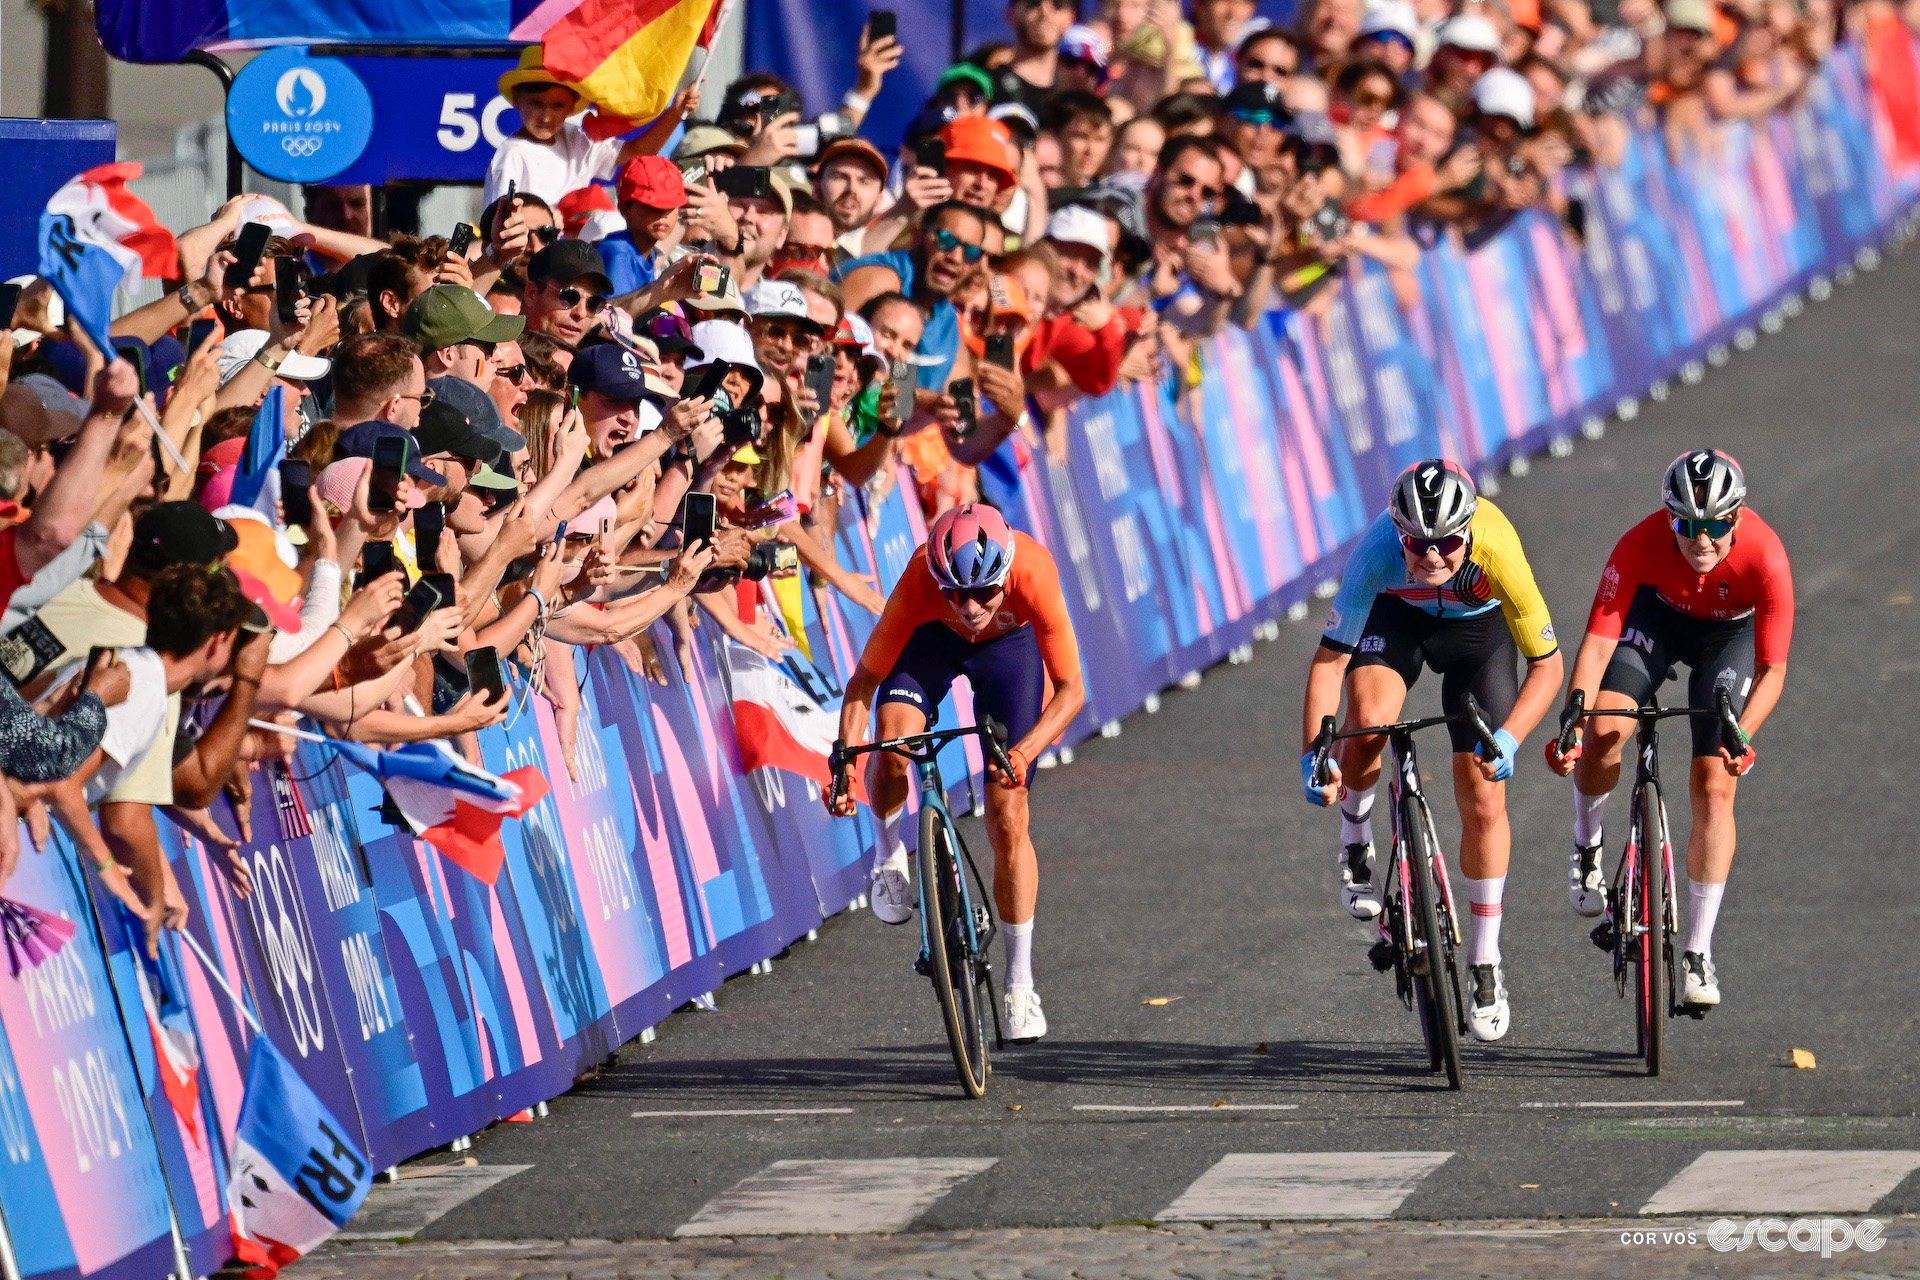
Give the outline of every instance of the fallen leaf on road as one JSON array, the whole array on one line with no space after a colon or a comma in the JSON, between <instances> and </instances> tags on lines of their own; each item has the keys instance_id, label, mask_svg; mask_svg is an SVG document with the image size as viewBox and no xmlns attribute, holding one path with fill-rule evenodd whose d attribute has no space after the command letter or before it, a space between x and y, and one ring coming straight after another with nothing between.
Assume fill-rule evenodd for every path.
<instances>
[{"instance_id":1,"label":"fallen leaf on road","mask_svg":"<svg viewBox=\"0 0 1920 1280\"><path fill-rule=\"evenodd\" d=\"M1519 1189L1538 1189L1541 1184L1519 1184Z\"/></svg>"},{"instance_id":2,"label":"fallen leaf on road","mask_svg":"<svg viewBox=\"0 0 1920 1280\"><path fill-rule=\"evenodd\" d=\"M1261 1042L1255 1046L1252 1052L1257 1055L1265 1055L1269 1053L1269 1046L1267 1042Z\"/></svg>"},{"instance_id":3,"label":"fallen leaf on road","mask_svg":"<svg viewBox=\"0 0 1920 1280\"><path fill-rule=\"evenodd\" d=\"M1172 997L1159 997L1149 998L1141 1002L1143 1006L1163 1006L1183 998L1183 996L1176 996Z\"/></svg>"},{"instance_id":4,"label":"fallen leaf on road","mask_svg":"<svg viewBox=\"0 0 1920 1280\"><path fill-rule=\"evenodd\" d=\"M1814 1053L1798 1048L1794 1048L1790 1050L1792 1066L1799 1069L1814 1069L1817 1065Z\"/></svg>"},{"instance_id":5,"label":"fallen leaf on road","mask_svg":"<svg viewBox=\"0 0 1920 1280\"><path fill-rule=\"evenodd\" d=\"M1019 1104L1009 1104L1005 1109L1011 1112L1019 1112L1023 1110L1023 1105Z\"/></svg>"},{"instance_id":6,"label":"fallen leaf on road","mask_svg":"<svg viewBox=\"0 0 1920 1280\"><path fill-rule=\"evenodd\" d=\"M1895 606L1904 606L1911 605L1915 599L1910 592L1894 592L1887 597L1887 604Z\"/></svg>"}]
</instances>

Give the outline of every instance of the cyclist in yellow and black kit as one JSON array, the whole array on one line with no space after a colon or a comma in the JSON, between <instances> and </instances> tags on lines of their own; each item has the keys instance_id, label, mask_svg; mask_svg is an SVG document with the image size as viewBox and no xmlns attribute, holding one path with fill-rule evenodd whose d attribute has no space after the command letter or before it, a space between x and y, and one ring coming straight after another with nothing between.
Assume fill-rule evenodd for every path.
<instances>
[{"instance_id":1,"label":"cyclist in yellow and black kit","mask_svg":"<svg viewBox=\"0 0 1920 1280\"><path fill-rule=\"evenodd\" d=\"M1371 812L1386 739L1380 736L1347 740L1338 748L1330 786L1315 788L1311 774L1313 742L1324 717L1337 711L1346 684L1349 729L1394 722L1423 667L1442 675L1442 711L1457 715L1469 692L1480 705L1502 749L1498 759L1483 759L1469 726L1451 724L1454 784L1462 821L1460 864L1473 919L1467 959L1474 979L1467 1021L1478 1040L1499 1040L1508 1031L1510 1009L1500 964L1499 933L1511 840L1505 806L1505 781L1511 774L1519 742L1532 731L1559 693L1563 667L1550 617L1511 522L1490 502L1479 498L1467 473L1448 460L1419 461L1397 478L1386 510L1369 526L1352 555L1308 676L1303 722L1303 782L1308 800L1318 805L1341 804L1343 852L1340 859L1343 899L1350 914L1363 921L1378 916L1382 899L1373 879ZM1515 675L1518 655L1527 661L1524 683Z\"/></svg>"}]
</instances>

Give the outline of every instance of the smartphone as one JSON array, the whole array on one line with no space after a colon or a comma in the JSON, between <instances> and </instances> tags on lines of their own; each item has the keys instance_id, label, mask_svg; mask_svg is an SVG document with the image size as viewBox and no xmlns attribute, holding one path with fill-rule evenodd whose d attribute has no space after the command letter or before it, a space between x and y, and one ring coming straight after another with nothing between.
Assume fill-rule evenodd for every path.
<instances>
[{"instance_id":1,"label":"smartphone","mask_svg":"<svg viewBox=\"0 0 1920 1280\"><path fill-rule=\"evenodd\" d=\"M443 606L453 605L457 597L457 590L453 574L445 572L423 571L419 581L423 583L432 583L438 592Z\"/></svg>"},{"instance_id":2,"label":"smartphone","mask_svg":"<svg viewBox=\"0 0 1920 1280\"><path fill-rule=\"evenodd\" d=\"M769 168L757 166L741 166L735 165L726 169L715 177L716 190L732 199L776 199Z\"/></svg>"},{"instance_id":3,"label":"smartphone","mask_svg":"<svg viewBox=\"0 0 1920 1280\"><path fill-rule=\"evenodd\" d=\"M988 334L985 340L984 357L985 362L1009 370L1014 369L1014 341L1011 333L997 332Z\"/></svg>"},{"instance_id":4,"label":"smartphone","mask_svg":"<svg viewBox=\"0 0 1920 1280\"><path fill-rule=\"evenodd\" d=\"M275 260L275 293L278 318L284 324L292 325L298 322L298 303L303 293L296 259L284 257Z\"/></svg>"},{"instance_id":5,"label":"smartphone","mask_svg":"<svg viewBox=\"0 0 1920 1280\"><path fill-rule=\"evenodd\" d=\"M810 159L819 153L822 137L822 130L816 122L794 125L795 153L796 157Z\"/></svg>"},{"instance_id":6,"label":"smartphone","mask_svg":"<svg viewBox=\"0 0 1920 1280\"><path fill-rule=\"evenodd\" d=\"M1197 246L1210 241L1218 244L1221 233L1221 225L1215 220L1197 220L1190 225L1188 235L1190 243Z\"/></svg>"},{"instance_id":7,"label":"smartphone","mask_svg":"<svg viewBox=\"0 0 1920 1280\"><path fill-rule=\"evenodd\" d=\"M448 240L448 253L464 259L467 255L477 231L470 223L457 223Z\"/></svg>"},{"instance_id":8,"label":"smartphone","mask_svg":"<svg viewBox=\"0 0 1920 1280\"><path fill-rule=\"evenodd\" d=\"M236 261L225 270L225 284L228 289L238 289L246 287L259 264L272 234L270 227L266 223L249 222L240 231L233 247Z\"/></svg>"},{"instance_id":9,"label":"smartphone","mask_svg":"<svg viewBox=\"0 0 1920 1280\"><path fill-rule=\"evenodd\" d=\"M407 441L397 437L384 437L374 442L368 504L369 510L374 513L390 513L396 509L397 496L407 452Z\"/></svg>"},{"instance_id":10,"label":"smartphone","mask_svg":"<svg viewBox=\"0 0 1920 1280\"><path fill-rule=\"evenodd\" d=\"M24 286L14 283L0 283L0 328L11 328L15 311Z\"/></svg>"},{"instance_id":11,"label":"smartphone","mask_svg":"<svg viewBox=\"0 0 1920 1280\"><path fill-rule=\"evenodd\" d=\"M807 425L812 426L831 406L831 400L836 370L835 356L822 354L808 356L804 383L814 394L816 407L806 418Z\"/></svg>"},{"instance_id":12,"label":"smartphone","mask_svg":"<svg viewBox=\"0 0 1920 1280\"><path fill-rule=\"evenodd\" d=\"M914 146L915 167L931 169L938 175L944 177L947 173L946 147L938 135L921 138Z\"/></svg>"},{"instance_id":13,"label":"smartphone","mask_svg":"<svg viewBox=\"0 0 1920 1280\"><path fill-rule=\"evenodd\" d=\"M718 297L727 291L730 278L730 267L716 262L702 262L696 268L695 283L698 293L704 296Z\"/></svg>"},{"instance_id":14,"label":"smartphone","mask_svg":"<svg viewBox=\"0 0 1920 1280\"><path fill-rule=\"evenodd\" d=\"M428 502L414 512L413 516L416 563L424 575L438 569L437 554L445 522L445 505L437 502Z\"/></svg>"},{"instance_id":15,"label":"smartphone","mask_svg":"<svg viewBox=\"0 0 1920 1280\"><path fill-rule=\"evenodd\" d=\"M682 549L691 549L702 543L710 543L714 540L716 521L716 508L714 494L701 492L689 492L684 498L682 525Z\"/></svg>"},{"instance_id":16,"label":"smartphone","mask_svg":"<svg viewBox=\"0 0 1920 1280\"><path fill-rule=\"evenodd\" d=\"M958 379L949 383L946 394L955 400L960 419L953 429L955 438L964 439L977 428L977 412L973 379Z\"/></svg>"},{"instance_id":17,"label":"smartphone","mask_svg":"<svg viewBox=\"0 0 1920 1280\"><path fill-rule=\"evenodd\" d=\"M876 9L870 13L867 23L867 43L871 45L885 38L897 38L897 17L893 10Z\"/></svg>"},{"instance_id":18,"label":"smartphone","mask_svg":"<svg viewBox=\"0 0 1920 1280\"><path fill-rule=\"evenodd\" d=\"M114 346L117 353L129 363L136 371L140 395L144 395L149 391L147 368L140 346L133 342L114 342Z\"/></svg>"},{"instance_id":19,"label":"smartphone","mask_svg":"<svg viewBox=\"0 0 1920 1280\"><path fill-rule=\"evenodd\" d=\"M465 652L464 658L469 686L472 691L488 702L496 701L505 691L506 687L498 650L491 646L483 646Z\"/></svg>"},{"instance_id":20,"label":"smartphone","mask_svg":"<svg viewBox=\"0 0 1920 1280\"><path fill-rule=\"evenodd\" d=\"M312 468L308 461L295 459L281 462L278 467L281 484L281 501L287 525L311 526L314 514L311 500Z\"/></svg>"},{"instance_id":21,"label":"smartphone","mask_svg":"<svg viewBox=\"0 0 1920 1280\"><path fill-rule=\"evenodd\" d=\"M757 443L762 433L763 421L760 413L756 408L728 409L719 414L723 429L723 446L734 448Z\"/></svg>"},{"instance_id":22,"label":"smartphone","mask_svg":"<svg viewBox=\"0 0 1920 1280\"><path fill-rule=\"evenodd\" d=\"M918 366L907 360L902 359L892 362L889 374L895 396L893 419L896 423L903 423L913 416L915 409L915 392L918 386Z\"/></svg>"},{"instance_id":23,"label":"smartphone","mask_svg":"<svg viewBox=\"0 0 1920 1280\"><path fill-rule=\"evenodd\" d=\"M0 670L16 688L22 688L32 683L56 660L66 652L66 646L39 617L29 617L25 622L0 638Z\"/></svg>"},{"instance_id":24,"label":"smartphone","mask_svg":"<svg viewBox=\"0 0 1920 1280\"><path fill-rule=\"evenodd\" d=\"M357 587L385 576L400 568L390 541L381 540L364 542L362 550L362 569Z\"/></svg>"},{"instance_id":25,"label":"smartphone","mask_svg":"<svg viewBox=\"0 0 1920 1280\"><path fill-rule=\"evenodd\" d=\"M416 631L428 616L446 602L438 586L432 579L441 575L424 575L409 591L388 625L399 629L402 636L409 635Z\"/></svg>"},{"instance_id":26,"label":"smartphone","mask_svg":"<svg viewBox=\"0 0 1920 1280\"><path fill-rule=\"evenodd\" d=\"M679 166L685 182L697 185L702 184L708 181L708 165L703 157L680 162Z\"/></svg>"},{"instance_id":27,"label":"smartphone","mask_svg":"<svg viewBox=\"0 0 1920 1280\"><path fill-rule=\"evenodd\" d=\"M211 338L221 323L217 317L208 317L194 320L189 327L185 354L190 358Z\"/></svg>"},{"instance_id":28,"label":"smartphone","mask_svg":"<svg viewBox=\"0 0 1920 1280\"><path fill-rule=\"evenodd\" d=\"M689 387L683 387L683 398L713 400L721 391L722 385L729 368L723 363L716 361L702 367L698 379Z\"/></svg>"}]
</instances>

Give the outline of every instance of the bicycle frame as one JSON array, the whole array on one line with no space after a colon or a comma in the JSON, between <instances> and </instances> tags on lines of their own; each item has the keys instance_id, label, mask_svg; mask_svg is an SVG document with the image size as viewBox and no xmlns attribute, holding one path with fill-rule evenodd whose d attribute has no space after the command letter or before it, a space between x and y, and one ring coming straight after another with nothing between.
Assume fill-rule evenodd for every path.
<instances>
[{"instance_id":1,"label":"bicycle frame","mask_svg":"<svg viewBox=\"0 0 1920 1280\"><path fill-rule=\"evenodd\" d=\"M1403 903L1412 899L1411 871L1406 855L1409 843L1401 822L1401 801L1403 797L1413 800L1430 817L1430 811L1422 784L1412 734L1412 730L1435 722L1422 722L1415 725L1397 726L1387 735L1395 763L1395 774L1390 789L1390 818L1392 837L1389 848L1389 865L1383 870L1387 880L1398 887ZM1432 862L1442 907L1447 919L1450 940L1455 947L1461 945L1457 914L1454 909L1444 852L1435 841ZM1410 916L1404 910L1399 914L1403 937L1396 940L1406 955L1413 956L1425 945L1413 936Z\"/></svg>"},{"instance_id":2,"label":"bicycle frame","mask_svg":"<svg viewBox=\"0 0 1920 1280\"><path fill-rule=\"evenodd\" d=\"M912 757L920 788L922 806L933 809L947 830L951 845L965 860L972 880L985 884L978 873L971 851L961 838L954 824L934 751L928 751L924 756ZM977 955L984 955L997 935L997 927L992 921L992 913L985 913L987 922L983 931L980 926L982 914L975 907L968 874L961 873L956 876L969 948ZM936 887L921 880L916 885L921 944L915 971L924 973L930 961L930 941L927 922L933 914L929 896Z\"/></svg>"}]
</instances>

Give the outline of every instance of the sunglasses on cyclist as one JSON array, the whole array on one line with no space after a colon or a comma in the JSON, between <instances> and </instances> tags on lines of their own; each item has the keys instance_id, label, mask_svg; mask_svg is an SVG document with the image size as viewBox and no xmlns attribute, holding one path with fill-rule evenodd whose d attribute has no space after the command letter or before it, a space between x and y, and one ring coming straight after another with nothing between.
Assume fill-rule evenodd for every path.
<instances>
[{"instance_id":1,"label":"sunglasses on cyclist","mask_svg":"<svg viewBox=\"0 0 1920 1280\"><path fill-rule=\"evenodd\" d=\"M1673 529L1681 538L1691 541L1704 534L1713 539L1718 539L1724 537L1731 532L1735 525L1735 519L1716 519L1694 520L1674 517L1671 522Z\"/></svg>"},{"instance_id":2,"label":"sunglasses on cyclist","mask_svg":"<svg viewBox=\"0 0 1920 1280\"><path fill-rule=\"evenodd\" d=\"M588 293L572 287L554 289L554 297L562 308L569 309L579 305L584 299L588 315L597 315L607 306L608 298L603 295Z\"/></svg>"},{"instance_id":3,"label":"sunglasses on cyclist","mask_svg":"<svg viewBox=\"0 0 1920 1280\"><path fill-rule=\"evenodd\" d=\"M1443 558L1449 557L1460 550L1465 544L1467 538L1463 535L1452 535L1445 537L1429 539L1412 537L1403 535L1401 541L1406 551L1417 558L1424 557L1428 551L1435 551Z\"/></svg>"},{"instance_id":4,"label":"sunglasses on cyclist","mask_svg":"<svg viewBox=\"0 0 1920 1280\"><path fill-rule=\"evenodd\" d=\"M942 593L951 603L958 607L964 603L969 602L989 607L1001 594L1004 589L998 585L972 588L943 588Z\"/></svg>"},{"instance_id":5,"label":"sunglasses on cyclist","mask_svg":"<svg viewBox=\"0 0 1920 1280\"><path fill-rule=\"evenodd\" d=\"M933 233L932 240L937 252L950 253L956 250L960 251L963 262L970 264L977 263L985 254L984 246L965 243L955 233L941 228Z\"/></svg>"}]
</instances>

